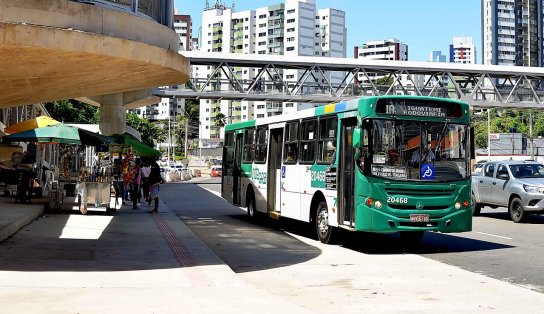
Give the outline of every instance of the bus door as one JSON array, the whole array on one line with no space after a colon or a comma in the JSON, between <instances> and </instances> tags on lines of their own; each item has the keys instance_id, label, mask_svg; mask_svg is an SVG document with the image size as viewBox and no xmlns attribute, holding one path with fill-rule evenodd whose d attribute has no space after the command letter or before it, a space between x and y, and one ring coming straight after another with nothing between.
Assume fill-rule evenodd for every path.
<instances>
[{"instance_id":1,"label":"bus door","mask_svg":"<svg viewBox=\"0 0 544 314\"><path fill-rule=\"evenodd\" d=\"M282 161L283 135L284 129L283 128L270 129L269 147L268 166L267 173L268 171L267 194L267 206L268 212L281 212L281 169Z\"/></svg>"},{"instance_id":2,"label":"bus door","mask_svg":"<svg viewBox=\"0 0 544 314\"><path fill-rule=\"evenodd\" d=\"M223 163L223 169L221 178L222 180L221 191L222 197L230 203L234 202L233 201L233 181L234 159L234 152L235 154L234 145L234 132L225 132L225 139L223 149L223 158L222 156Z\"/></svg>"},{"instance_id":3,"label":"bus door","mask_svg":"<svg viewBox=\"0 0 544 314\"><path fill-rule=\"evenodd\" d=\"M338 171L338 215L338 224L343 225L354 226L354 196L355 156L355 150L352 144L354 130L357 125L357 119L354 118L341 119L340 143Z\"/></svg>"},{"instance_id":4,"label":"bus door","mask_svg":"<svg viewBox=\"0 0 544 314\"><path fill-rule=\"evenodd\" d=\"M242 171L241 166L243 146L243 133L235 134L235 150L233 167L233 204L237 205L241 205L241 177Z\"/></svg>"}]
</instances>

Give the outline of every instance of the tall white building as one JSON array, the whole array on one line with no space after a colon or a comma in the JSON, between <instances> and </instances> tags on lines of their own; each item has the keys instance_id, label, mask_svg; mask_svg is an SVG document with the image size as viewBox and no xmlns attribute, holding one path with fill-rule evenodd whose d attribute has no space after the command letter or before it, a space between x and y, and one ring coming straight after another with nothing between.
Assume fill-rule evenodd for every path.
<instances>
[{"instance_id":1,"label":"tall white building","mask_svg":"<svg viewBox=\"0 0 544 314\"><path fill-rule=\"evenodd\" d=\"M450 46L450 62L457 63L472 64L476 64L476 48L473 42L473 38L469 36L470 37L453 37L453 42Z\"/></svg>"},{"instance_id":2,"label":"tall white building","mask_svg":"<svg viewBox=\"0 0 544 314\"><path fill-rule=\"evenodd\" d=\"M542 9L544 6L544 0L482 0L482 28L483 64L525 66L542 67L544 58L543 45L544 14Z\"/></svg>"},{"instance_id":3,"label":"tall white building","mask_svg":"<svg viewBox=\"0 0 544 314\"><path fill-rule=\"evenodd\" d=\"M201 51L253 54L270 54L300 56L346 57L346 42L345 15L343 11L332 9L317 10L315 0L286 0L286 2L241 12L235 12L218 1L215 5L204 10L202 18ZM305 105L294 103L238 101L222 101L200 100L201 138L222 138L222 131L216 124L216 116L220 113L227 117L227 123L239 122L263 117L276 115L301 109ZM258 72L254 69L244 68L236 68L234 73L238 80L249 82L255 78ZM295 82L304 74L300 70L286 70L279 73L285 81ZM258 85L257 92L275 88L270 77L263 75ZM214 69L199 65L195 71L197 78L207 78L212 74ZM228 84L221 82L222 73L212 79L212 88L228 89ZM340 82L343 77L327 77ZM314 92L308 89L308 93Z\"/></svg>"},{"instance_id":4,"label":"tall white building","mask_svg":"<svg viewBox=\"0 0 544 314\"><path fill-rule=\"evenodd\" d=\"M354 58L357 59L382 60L387 60L408 61L408 45L401 42L398 39L394 38L385 40L371 41L365 43L361 46L354 47ZM359 73L357 78L359 83L365 84L369 83L369 79L365 77L364 73ZM374 73L367 73L371 80L375 80L384 77Z\"/></svg>"},{"instance_id":5,"label":"tall white building","mask_svg":"<svg viewBox=\"0 0 544 314\"><path fill-rule=\"evenodd\" d=\"M137 114L141 118L146 118L151 121L158 121L170 119L175 120L175 117L183 112L185 103L184 99L170 98L161 98L161 100L159 103L146 106L131 110L133 112Z\"/></svg>"}]
</instances>

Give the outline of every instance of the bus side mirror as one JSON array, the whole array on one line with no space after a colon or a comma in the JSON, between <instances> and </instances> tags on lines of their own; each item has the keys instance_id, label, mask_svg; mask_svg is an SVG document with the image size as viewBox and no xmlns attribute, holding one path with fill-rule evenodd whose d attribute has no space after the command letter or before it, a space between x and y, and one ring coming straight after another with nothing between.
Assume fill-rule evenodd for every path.
<instances>
[{"instance_id":1,"label":"bus side mirror","mask_svg":"<svg viewBox=\"0 0 544 314\"><path fill-rule=\"evenodd\" d=\"M360 148L361 144L361 129L358 127L357 126L354 130L353 135L353 141L352 139L353 147L356 148Z\"/></svg>"}]
</instances>

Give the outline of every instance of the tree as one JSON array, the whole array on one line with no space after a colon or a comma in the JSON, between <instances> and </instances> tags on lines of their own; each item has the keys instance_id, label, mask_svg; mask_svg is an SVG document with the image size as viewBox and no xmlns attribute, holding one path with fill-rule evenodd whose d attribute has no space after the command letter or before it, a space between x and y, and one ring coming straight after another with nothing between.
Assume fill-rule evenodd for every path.
<instances>
[{"instance_id":1,"label":"tree","mask_svg":"<svg viewBox=\"0 0 544 314\"><path fill-rule=\"evenodd\" d=\"M529 135L529 128L530 118L529 111L523 110L504 109L504 110L491 109L489 113L490 115L490 133L509 133L511 128L516 128L516 132ZM481 115L473 115L472 120L472 124L474 128L475 140L475 144L476 148L487 148L488 142L487 115L487 111L483 111ZM533 137L544 135L544 113L542 112L533 111Z\"/></svg>"},{"instance_id":2,"label":"tree","mask_svg":"<svg viewBox=\"0 0 544 314\"><path fill-rule=\"evenodd\" d=\"M222 113L217 113L217 114L214 121L214 125L219 127L223 127L227 124L226 119L227 117Z\"/></svg>"},{"instance_id":3,"label":"tree","mask_svg":"<svg viewBox=\"0 0 544 314\"><path fill-rule=\"evenodd\" d=\"M45 107L49 113L51 117L60 122L72 123L95 124L99 122L100 114L98 108L76 100L71 99L69 100L63 100L45 103Z\"/></svg>"},{"instance_id":4,"label":"tree","mask_svg":"<svg viewBox=\"0 0 544 314\"><path fill-rule=\"evenodd\" d=\"M391 76L384 76L375 80L374 83L376 86L380 86L384 85L389 86L393 84L394 82L394 78Z\"/></svg>"},{"instance_id":5,"label":"tree","mask_svg":"<svg viewBox=\"0 0 544 314\"><path fill-rule=\"evenodd\" d=\"M166 134L167 130L159 127L158 125L151 122L147 119L138 117L136 113L128 112L127 117L126 124L132 127L141 133L142 142L149 146L153 147L156 142L164 142L166 139Z\"/></svg>"},{"instance_id":6,"label":"tree","mask_svg":"<svg viewBox=\"0 0 544 314\"><path fill-rule=\"evenodd\" d=\"M188 147L188 140L198 137L199 117L199 106L195 101L191 100L186 100L185 104L185 108L178 114L176 118L177 122L174 129L174 136L181 149L183 147L184 154L187 155L186 151Z\"/></svg>"}]
</instances>

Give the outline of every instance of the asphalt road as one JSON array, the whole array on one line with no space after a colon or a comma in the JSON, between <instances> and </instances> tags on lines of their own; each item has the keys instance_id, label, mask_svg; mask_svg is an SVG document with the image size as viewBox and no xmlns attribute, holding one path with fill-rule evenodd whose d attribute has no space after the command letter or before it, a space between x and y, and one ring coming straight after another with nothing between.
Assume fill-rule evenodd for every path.
<instances>
[{"instance_id":1,"label":"asphalt road","mask_svg":"<svg viewBox=\"0 0 544 314\"><path fill-rule=\"evenodd\" d=\"M486 207L482 211L482 216L474 218L472 232L452 234L427 233L418 246L411 248L402 246L397 235L356 234L346 233L340 249L354 253L396 257L405 254L415 254L470 271L528 288L544 294L544 264L542 260L544 253L544 216L531 216L528 223L516 224L509 220L506 210L501 208L494 210ZM232 206L218 196L212 195L208 191L220 192L220 178L214 178L197 185L203 189L192 189L186 184L166 184L161 192L163 201L178 215L195 234L237 273L243 273L280 267L309 261L323 252L312 245L308 245L303 241L315 241L313 230L307 224L286 220L277 222L269 220L261 221L255 224L249 222L242 209ZM191 201L187 201L186 193L192 193Z\"/></svg>"}]
</instances>

